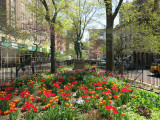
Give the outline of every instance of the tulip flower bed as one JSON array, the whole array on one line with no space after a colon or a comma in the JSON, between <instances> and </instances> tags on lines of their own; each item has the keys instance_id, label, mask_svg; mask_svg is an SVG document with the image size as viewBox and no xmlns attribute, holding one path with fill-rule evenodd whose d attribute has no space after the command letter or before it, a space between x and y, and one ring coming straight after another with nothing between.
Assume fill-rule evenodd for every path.
<instances>
[{"instance_id":1,"label":"tulip flower bed","mask_svg":"<svg viewBox=\"0 0 160 120\"><path fill-rule=\"evenodd\" d=\"M154 108L159 111L160 110L160 97L152 93L142 90L138 90L130 86L129 81L126 76L116 75L112 72L98 71L86 69L83 70L65 71L52 74L44 74L33 76L27 76L11 82L12 87L8 87L3 91L0 92L0 120L2 119L19 120L17 119L28 120L83 120L87 119L91 120L95 119L106 120L114 119L112 120L129 120L132 118L132 114L145 116L146 119L152 117L150 109ZM144 109L148 109L143 113ZM160 113L158 112L156 115Z\"/></svg>"}]
</instances>

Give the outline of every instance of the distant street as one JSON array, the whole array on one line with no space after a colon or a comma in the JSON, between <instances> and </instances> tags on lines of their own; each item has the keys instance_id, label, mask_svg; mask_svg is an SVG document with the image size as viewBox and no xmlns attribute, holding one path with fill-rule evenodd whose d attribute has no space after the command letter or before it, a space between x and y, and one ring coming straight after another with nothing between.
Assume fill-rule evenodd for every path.
<instances>
[{"instance_id":1,"label":"distant street","mask_svg":"<svg viewBox=\"0 0 160 120\"><path fill-rule=\"evenodd\" d=\"M144 68L143 73L142 75L142 70L130 70L126 71L129 76L129 78L136 79L137 78L136 82L137 81L141 81L142 82L143 81L145 83L157 86L160 86L160 76L157 76L150 72L149 73L149 69L145 69ZM139 76L137 79L138 74Z\"/></svg>"},{"instance_id":2,"label":"distant street","mask_svg":"<svg viewBox=\"0 0 160 120\"><path fill-rule=\"evenodd\" d=\"M131 79L142 83L142 82L147 84L156 86L160 86L160 75L158 76L155 75L148 70L150 69L144 69L143 71L143 75L142 73L142 69L135 69L133 70L126 70L125 73L126 74L130 77L128 78L132 78ZM105 66L101 66L100 68L103 69L105 69Z\"/></svg>"}]
</instances>

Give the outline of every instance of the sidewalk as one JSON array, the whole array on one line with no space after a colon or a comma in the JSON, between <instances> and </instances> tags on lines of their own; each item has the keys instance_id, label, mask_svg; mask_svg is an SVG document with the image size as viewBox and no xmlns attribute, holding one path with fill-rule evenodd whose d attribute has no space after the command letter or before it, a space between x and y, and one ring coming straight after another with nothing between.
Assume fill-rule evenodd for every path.
<instances>
[{"instance_id":1,"label":"sidewalk","mask_svg":"<svg viewBox=\"0 0 160 120\"><path fill-rule=\"evenodd\" d=\"M131 74L128 75L128 78L130 78L131 80L135 80L135 82L140 82L140 83L143 83L148 85L152 85L156 87L159 87L160 86L160 81L159 78L152 78L152 77L151 78L145 78L145 77L142 78L142 76L140 76L137 78L137 76L132 74L132 75ZM137 79L136 78L137 78ZM136 80L135 79L136 79Z\"/></svg>"}]
</instances>

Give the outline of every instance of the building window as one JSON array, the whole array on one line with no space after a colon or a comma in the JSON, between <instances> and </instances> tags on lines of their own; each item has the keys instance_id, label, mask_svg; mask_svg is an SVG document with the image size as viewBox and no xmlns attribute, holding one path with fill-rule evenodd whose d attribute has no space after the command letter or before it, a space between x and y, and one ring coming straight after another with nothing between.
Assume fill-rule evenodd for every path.
<instances>
[{"instance_id":1,"label":"building window","mask_svg":"<svg viewBox=\"0 0 160 120\"><path fill-rule=\"evenodd\" d=\"M33 37L31 35L30 41L33 41Z\"/></svg>"},{"instance_id":2,"label":"building window","mask_svg":"<svg viewBox=\"0 0 160 120\"><path fill-rule=\"evenodd\" d=\"M5 37L1 37L2 41L5 41L6 40Z\"/></svg>"},{"instance_id":3,"label":"building window","mask_svg":"<svg viewBox=\"0 0 160 120\"><path fill-rule=\"evenodd\" d=\"M14 15L15 13L15 8L11 6L11 15Z\"/></svg>"},{"instance_id":4,"label":"building window","mask_svg":"<svg viewBox=\"0 0 160 120\"><path fill-rule=\"evenodd\" d=\"M33 12L30 12L31 17L33 17Z\"/></svg>"},{"instance_id":5,"label":"building window","mask_svg":"<svg viewBox=\"0 0 160 120\"><path fill-rule=\"evenodd\" d=\"M32 4L32 0L29 0L29 3Z\"/></svg>"},{"instance_id":6,"label":"building window","mask_svg":"<svg viewBox=\"0 0 160 120\"><path fill-rule=\"evenodd\" d=\"M11 0L11 2L15 2L15 0Z\"/></svg>"},{"instance_id":7,"label":"building window","mask_svg":"<svg viewBox=\"0 0 160 120\"><path fill-rule=\"evenodd\" d=\"M33 22L32 18L29 18L29 23L32 23Z\"/></svg>"},{"instance_id":8,"label":"building window","mask_svg":"<svg viewBox=\"0 0 160 120\"><path fill-rule=\"evenodd\" d=\"M15 20L11 19L11 26L14 27L15 27Z\"/></svg>"},{"instance_id":9,"label":"building window","mask_svg":"<svg viewBox=\"0 0 160 120\"><path fill-rule=\"evenodd\" d=\"M25 30L25 24L21 24L21 29L24 30Z\"/></svg>"},{"instance_id":10,"label":"building window","mask_svg":"<svg viewBox=\"0 0 160 120\"><path fill-rule=\"evenodd\" d=\"M100 32L99 35L102 36L103 36L103 32Z\"/></svg>"},{"instance_id":11,"label":"building window","mask_svg":"<svg viewBox=\"0 0 160 120\"><path fill-rule=\"evenodd\" d=\"M21 20L26 20L26 15L23 13L21 13Z\"/></svg>"},{"instance_id":12,"label":"building window","mask_svg":"<svg viewBox=\"0 0 160 120\"><path fill-rule=\"evenodd\" d=\"M31 29L29 29L29 32L32 33L34 31Z\"/></svg>"},{"instance_id":13,"label":"building window","mask_svg":"<svg viewBox=\"0 0 160 120\"><path fill-rule=\"evenodd\" d=\"M25 10L25 6L23 2L21 4L21 8Z\"/></svg>"}]
</instances>

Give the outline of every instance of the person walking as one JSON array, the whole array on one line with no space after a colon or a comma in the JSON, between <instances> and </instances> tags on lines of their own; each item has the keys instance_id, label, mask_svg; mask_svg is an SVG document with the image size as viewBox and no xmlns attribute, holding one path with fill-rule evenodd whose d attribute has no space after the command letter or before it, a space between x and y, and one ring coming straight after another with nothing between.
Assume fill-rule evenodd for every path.
<instances>
[{"instance_id":1,"label":"person walking","mask_svg":"<svg viewBox=\"0 0 160 120\"><path fill-rule=\"evenodd\" d=\"M35 68L34 70L35 64L34 58L31 63L32 70L32 74L36 73L35 72Z\"/></svg>"},{"instance_id":2,"label":"person walking","mask_svg":"<svg viewBox=\"0 0 160 120\"><path fill-rule=\"evenodd\" d=\"M26 63L22 62L21 68L23 72L23 77L25 75L25 71L26 69L25 64Z\"/></svg>"}]
</instances>

